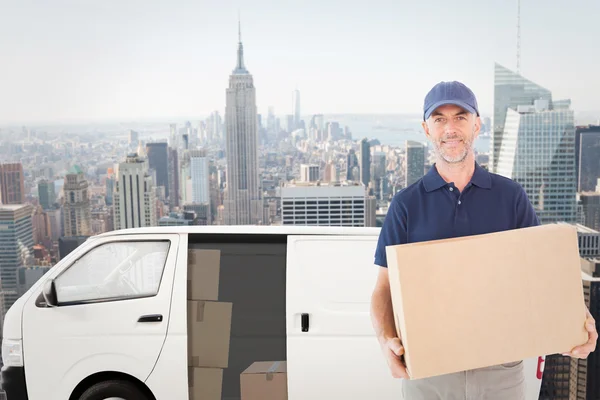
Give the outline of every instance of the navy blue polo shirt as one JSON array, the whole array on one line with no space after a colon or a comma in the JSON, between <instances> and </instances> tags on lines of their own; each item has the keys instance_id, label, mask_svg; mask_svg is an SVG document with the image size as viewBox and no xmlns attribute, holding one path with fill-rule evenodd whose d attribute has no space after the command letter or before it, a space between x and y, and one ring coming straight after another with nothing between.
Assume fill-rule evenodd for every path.
<instances>
[{"instance_id":1,"label":"navy blue polo shirt","mask_svg":"<svg viewBox=\"0 0 600 400\"><path fill-rule=\"evenodd\" d=\"M400 191L393 197L381 230L375 254L375 264L387 268L386 246L490 233L539 225L539 220L522 186L510 179L487 171L475 162L475 170L471 179L461 193L452 182L448 183L439 174L434 164L423 178Z\"/></svg>"}]
</instances>

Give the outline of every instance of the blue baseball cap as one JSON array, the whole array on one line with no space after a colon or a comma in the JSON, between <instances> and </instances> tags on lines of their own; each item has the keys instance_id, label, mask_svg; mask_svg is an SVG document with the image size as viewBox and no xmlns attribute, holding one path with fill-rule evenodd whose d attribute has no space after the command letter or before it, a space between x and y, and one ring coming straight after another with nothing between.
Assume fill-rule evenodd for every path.
<instances>
[{"instance_id":1,"label":"blue baseball cap","mask_svg":"<svg viewBox=\"0 0 600 400\"><path fill-rule=\"evenodd\" d=\"M428 119L435 109L443 105L452 104L461 107L470 112L479 116L478 106L476 98L473 92L468 87L461 83L456 81L450 82L441 82L434 86L425 97L424 106L424 120Z\"/></svg>"}]
</instances>

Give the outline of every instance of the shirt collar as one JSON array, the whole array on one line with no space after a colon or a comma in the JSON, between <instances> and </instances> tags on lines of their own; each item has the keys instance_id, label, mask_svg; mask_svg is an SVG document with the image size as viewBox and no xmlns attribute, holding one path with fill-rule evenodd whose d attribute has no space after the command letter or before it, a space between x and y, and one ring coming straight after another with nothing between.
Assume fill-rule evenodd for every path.
<instances>
[{"instance_id":1,"label":"shirt collar","mask_svg":"<svg viewBox=\"0 0 600 400\"><path fill-rule=\"evenodd\" d=\"M438 172L435 163L423 178L423 183L426 191L429 192L436 190L448 184L441 176ZM483 168L475 161L475 169L471 181L472 184L484 189L491 189L491 178L490 173Z\"/></svg>"}]
</instances>

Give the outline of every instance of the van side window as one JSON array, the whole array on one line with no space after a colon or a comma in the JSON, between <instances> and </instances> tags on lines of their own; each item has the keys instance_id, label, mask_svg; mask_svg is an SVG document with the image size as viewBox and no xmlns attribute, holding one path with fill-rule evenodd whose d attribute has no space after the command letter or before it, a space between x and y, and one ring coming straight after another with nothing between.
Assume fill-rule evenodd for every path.
<instances>
[{"instance_id":1,"label":"van side window","mask_svg":"<svg viewBox=\"0 0 600 400\"><path fill-rule=\"evenodd\" d=\"M102 301L144 297L156 295L158 292L170 245L169 241L122 241L103 244L91 250L76 261L55 280L57 298L59 305L67 305L71 303Z\"/></svg>"}]
</instances>

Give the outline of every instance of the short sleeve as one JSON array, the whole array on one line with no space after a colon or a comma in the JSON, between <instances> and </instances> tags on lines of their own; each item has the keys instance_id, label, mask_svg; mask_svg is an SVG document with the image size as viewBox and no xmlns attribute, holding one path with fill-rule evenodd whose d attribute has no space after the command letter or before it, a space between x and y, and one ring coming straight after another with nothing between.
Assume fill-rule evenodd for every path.
<instances>
[{"instance_id":1,"label":"short sleeve","mask_svg":"<svg viewBox=\"0 0 600 400\"><path fill-rule=\"evenodd\" d=\"M540 222L538 218L534 208L531 203L526 193L522 187L519 187L519 191L517 197L517 229L531 227L540 225Z\"/></svg>"},{"instance_id":2,"label":"short sleeve","mask_svg":"<svg viewBox=\"0 0 600 400\"><path fill-rule=\"evenodd\" d=\"M374 262L377 265L383 267L387 267L386 246L402 244L407 242L406 216L406 212L399 198L396 196L391 203L387 213L379 236L375 253Z\"/></svg>"}]
</instances>

